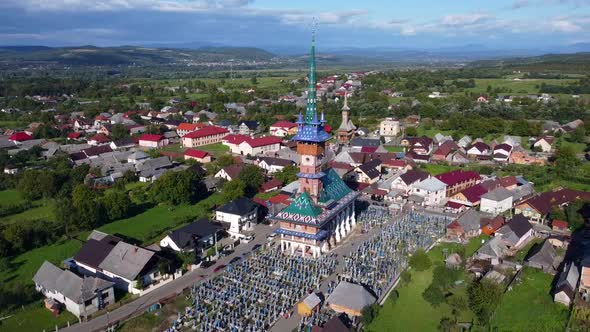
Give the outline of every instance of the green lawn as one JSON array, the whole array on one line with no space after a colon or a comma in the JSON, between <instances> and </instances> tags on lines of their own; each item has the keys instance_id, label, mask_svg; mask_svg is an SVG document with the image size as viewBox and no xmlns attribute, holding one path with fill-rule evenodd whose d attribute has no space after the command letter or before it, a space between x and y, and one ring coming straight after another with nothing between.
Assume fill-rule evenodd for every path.
<instances>
[{"instance_id":1,"label":"green lawn","mask_svg":"<svg viewBox=\"0 0 590 332\"><path fill-rule=\"evenodd\" d=\"M216 193L204 200L194 205L185 204L177 206L159 205L135 216L125 219L118 220L100 227L99 230L111 234L118 234L132 238L144 244L148 244L152 241L157 239L166 231L174 228L180 225L189 218L195 219L209 216L212 206L220 204L220 194Z\"/></svg>"},{"instance_id":2,"label":"green lawn","mask_svg":"<svg viewBox=\"0 0 590 332\"><path fill-rule=\"evenodd\" d=\"M11 215L0 218L0 224L8 224L16 222L24 222L34 220L41 220L54 221L55 219L52 203L45 201L38 201L33 204L37 203L41 205L27 210L21 213Z\"/></svg>"},{"instance_id":3,"label":"green lawn","mask_svg":"<svg viewBox=\"0 0 590 332\"><path fill-rule=\"evenodd\" d=\"M255 197L267 200L279 194L280 192L280 190L275 191L266 193L257 193L255 196Z\"/></svg>"},{"instance_id":4,"label":"green lawn","mask_svg":"<svg viewBox=\"0 0 590 332\"><path fill-rule=\"evenodd\" d=\"M572 148L574 152L579 154L583 153L586 148L586 144L584 143L580 143L570 142L565 139L561 137L558 142L557 144L562 146L563 147L570 147Z\"/></svg>"},{"instance_id":5,"label":"green lawn","mask_svg":"<svg viewBox=\"0 0 590 332\"><path fill-rule=\"evenodd\" d=\"M384 145L384 148L389 152L404 152L405 148L401 146L396 146Z\"/></svg>"},{"instance_id":6,"label":"green lawn","mask_svg":"<svg viewBox=\"0 0 590 332\"><path fill-rule=\"evenodd\" d=\"M536 185L535 187L536 191L540 192L549 191L555 188L560 187L583 191L590 191L590 185L582 183L558 179L546 184L542 185Z\"/></svg>"},{"instance_id":7,"label":"green lawn","mask_svg":"<svg viewBox=\"0 0 590 332\"><path fill-rule=\"evenodd\" d=\"M433 266L430 269L422 272L411 271L411 279L410 284L398 287L399 297L395 303L389 297L384 304L375 320L369 325L367 331L375 332L392 331L436 331L442 317L451 317L452 308L448 304L444 303L436 308L432 306L422 298L422 294L432 281ZM433 263L442 263L443 254L442 249L450 247L446 244L442 244L432 249L428 254ZM472 313L468 310L462 312L459 318L459 322L470 322L474 319ZM455 287L451 292L456 295L465 296L466 285Z\"/></svg>"},{"instance_id":8,"label":"green lawn","mask_svg":"<svg viewBox=\"0 0 590 332\"><path fill-rule=\"evenodd\" d=\"M67 326L68 321L72 324L77 323L78 319L73 315L66 311L62 312L59 316L55 317L49 310L45 309L41 301L16 312L9 318L2 321L0 325L0 331L5 331L9 332L18 331L33 331L37 332L46 331L54 331L56 325L63 327Z\"/></svg>"},{"instance_id":9,"label":"green lawn","mask_svg":"<svg viewBox=\"0 0 590 332\"><path fill-rule=\"evenodd\" d=\"M499 79L475 79L475 88L464 89L476 93L486 93L488 85L493 87L491 88L507 88L513 91L509 94L515 95L532 94L536 94L540 91L538 87L543 83L554 85L566 85L577 81L572 79L527 79L515 80L512 78L501 78ZM452 81L448 80L444 83L449 83Z\"/></svg>"},{"instance_id":10,"label":"green lawn","mask_svg":"<svg viewBox=\"0 0 590 332\"><path fill-rule=\"evenodd\" d=\"M5 271L0 271L0 282L5 283L19 282L26 284L32 284L32 278L38 269L45 260L49 261L57 266L61 266L61 262L65 259L74 255L81 247L82 243L76 240L68 240L50 246L46 246L34 249L10 259L10 263L11 267Z\"/></svg>"},{"instance_id":11,"label":"green lawn","mask_svg":"<svg viewBox=\"0 0 590 332\"><path fill-rule=\"evenodd\" d=\"M427 172L431 174L432 175L437 175L443 173L444 173L457 169L457 167L448 165L440 164L423 164L419 166L422 170Z\"/></svg>"},{"instance_id":12,"label":"green lawn","mask_svg":"<svg viewBox=\"0 0 590 332\"><path fill-rule=\"evenodd\" d=\"M543 241L542 239L538 238L533 238L531 241L520 250L518 251L514 257L514 261L515 260L522 263L527 256L529 252L534 246L538 244L540 245Z\"/></svg>"},{"instance_id":13,"label":"green lawn","mask_svg":"<svg viewBox=\"0 0 590 332\"><path fill-rule=\"evenodd\" d=\"M559 304L553 302L550 293L553 276L546 274L539 270L533 269L525 266L521 276L522 282L514 287L512 291L505 293L498 308L495 313L492 322L492 329L496 328L500 331L564 331L567 322L569 309Z\"/></svg>"},{"instance_id":14,"label":"green lawn","mask_svg":"<svg viewBox=\"0 0 590 332\"><path fill-rule=\"evenodd\" d=\"M2 190L4 191L0 191L0 205L7 204L18 203L24 200L19 192L15 190Z\"/></svg>"},{"instance_id":15,"label":"green lawn","mask_svg":"<svg viewBox=\"0 0 590 332\"><path fill-rule=\"evenodd\" d=\"M416 128L418 136L424 136L424 135L429 137L432 138L438 133L439 133L446 136L447 135L451 135L451 137L454 133L454 131L450 130L442 130L438 129L433 126L433 127L429 129L425 129L424 126L421 125Z\"/></svg>"},{"instance_id":16,"label":"green lawn","mask_svg":"<svg viewBox=\"0 0 590 332\"><path fill-rule=\"evenodd\" d=\"M224 145L221 143L216 143L218 144L213 144L196 147L196 149L209 152L211 154L216 157L218 157L221 155L229 153L229 147Z\"/></svg>"}]
</instances>

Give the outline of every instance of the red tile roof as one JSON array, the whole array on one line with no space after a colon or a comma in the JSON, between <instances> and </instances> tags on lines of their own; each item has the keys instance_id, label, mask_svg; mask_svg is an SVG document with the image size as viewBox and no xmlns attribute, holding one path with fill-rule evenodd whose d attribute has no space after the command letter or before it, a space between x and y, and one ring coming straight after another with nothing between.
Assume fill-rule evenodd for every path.
<instances>
[{"instance_id":1,"label":"red tile roof","mask_svg":"<svg viewBox=\"0 0 590 332\"><path fill-rule=\"evenodd\" d=\"M198 129L200 127L196 124L188 123L182 123L178 125L176 129L182 131L193 131Z\"/></svg>"},{"instance_id":2,"label":"red tile roof","mask_svg":"<svg viewBox=\"0 0 590 332\"><path fill-rule=\"evenodd\" d=\"M290 203L289 200L290 196L286 194L279 194L277 195L272 197L268 200L273 204L283 204L287 205Z\"/></svg>"},{"instance_id":3,"label":"red tile roof","mask_svg":"<svg viewBox=\"0 0 590 332\"><path fill-rule=\"evenodd\" d=\"M210 136L218 135L230 132L227 129L215 126L206 126L201 129L191 132L184 136L184 138L200 138Z\"/></svg>"},{"instance_id":4,"label":"red tile roof","mask_svg":"<svg viewBox=\"0 0 590 332\"><path fill-rule=\"evenodd\" d=\"M230 144L239 144L246 140L247 140L251 137L245 135L235 134L229 134L223 138L223 142L224 141Z\"/></svg>"},{"instance_id":5,"label":"red tile roof","mask_svg":"<svg viewBox=\"0 0 590 332\"><path fill-rule=\"evenodd\" d=\"M474 147L478 150L478 151L483 152L487 150L490 150L490 147L486 144L482 142L476 142L467 150L469 150Z\"/></svg>"},{"instance_id":6,"label":"red tile roof","mask_svg":"<svg viewBox=\"0 0 590 332\"><path fill-rule=\"evenodd\" d=\"M558 228L556 229L564 230L568 228L568 224L566 221L558 220L553 220L551 224L553 228Z\"/></svg>"},{"instance_id":7,"label":"red tile roof","mask_svg":"<svg viewBox=\"0 0 590 332\"><path fill-rule=\"evenodd\" d=\"M497 230L503 226L505 222L504 218L500 215L498 215L492 219L486 218L482 218L482 232L487 235L490 236Z\"/></svg>"},{"instance_id":8,"label":"red tile roof","mask_svg":"<svg viewBox=\"0 0 590 332\"><path fill-rule=\"evenodd\" d=\"M185 156L193 157L201 159L209 155L209 153L205 151L193 149L187 149L184 153Z\"/></svg>"},{"instance_id":9,"label":"red tile roof","mask_svg":"<svg viewBox=\"0 0 590 332\"><path fill-rule=\"evenodd\" d=\"M105 143L113 141L110 138L103 134L97 134L90 138L90 141L95 141L98 143Z\"/></svg>"},{"instance_id":10,"label":"red tile roof","mask_svg":"<svg viewBox=\"0 0 590 332\"><path fill-rule=\"evenodd\" d=\"M456 170L453 171L437 175L436 174L436 178L449 186L451 186L467 181L474 179L479 180L480 178L479 172L471 171Z\"/></svg>"},{"instance_id":11,"label":"red tile roof","mask_svg":"<svg viewBox=\"0 0 590 332\"><path fill-rule=\"evenodd\" d=\"M376 152L376 151L378 147L373 147L365 146L361 148L361 152L366 153L372 153Z\"/></svg>"},{"instance_id":12,"label":"red tile roof","mask_svg":"<svg viewBox=\"0 0 590 332\"><path fill-rule=\"evenodd\" d=\"M454 209L459 209L464 207L464 205L462 204L450 201L449 200L446 204L447 207Z\"/></svg>"},{"instance_id":13,"label":"red tile roof","mask_svg":"<svg viewBox=\"0 0 590 332\"><path fill-rule=\"evenodd\" d=\"M260 191L265 192L272 189L282 187L282 182L274 178L262 184Z\"/></svg>"},{"instance_id":14,"label":"red tile roof","mask_svg":"<svg viewBox=\"0 0 590 332\"><path fill-rule=\"evenodd\" d=\"M478 184L470 187L462 191L461 193L466 197L469 202L474 203L480 201L482 195L486 194L489 191L482 186Z\"/></svg>"},{"instance_id":15,"label":"red tile roof","mask_svg":"<svg viewBox=\"0 0 590 332\"><path fill-rule=\"evenodd\" d=\"M459 149L458 145L453 141L446 141L438 147L438 148L434 153L434 155L439 155L445 157L451 153Z\"/></svg>"},{"instance_id":16,"label":"red tile roof","mask_svg":"<svg viewBox=\"0 0 590 332\"><path fill-rule=\"evenodd\" d=\"M24 132L17 132L9 136L9 140L13 141L17 141L19 142L29 140L33 139L31 138L33 137Z\"/></svg>"},{"instance_id":17,"label":"red tile roof","mask_svg":"<svg viewBox=\"0 0 590 332\"><path fill-rule=\"evenodd\" d=\"M407 162L405 160L397 159L388 159L390 160L385 160L382 164L382 166L386 167L401 168L405 167L407 166Z\"/></svg>"},{"instance_id":18,"label":"red tile roof","mask_svg":"<svg viewBox=\"0 0 590 332\"><path fill-rule=\"evenodd\" d=\"M553 207L556 207L562 204L567 203L574 201L578 199L590 200L590 192L586 192L569 189L559 189L561 190L550 192L545 192L531 198L523 203L529 205L543 215L546 215L550 213Z\"/></svg>"},{"instance_id":19,"label":"red tile roof","mask_svg":"<svg viewBox=\"0 0 590 332\"><path fill-rule=\"evenodd\" d=\"M144 134L139 137L139 141L143 141L158 142L163 139L163 136L158 134Z\"/></svg>"},{"instance_id":20,"label":"red tile roof","mask_svg":"<svg viewBox=\"0 0 590 332\"><path fill-rule=\"evenodd\" d=\"M74 139L80 138L81 137L81 133L79 132L72 132L67 135L67 138Z\"/></svg>"},{"instance_id":21,"label":"red tile roof","mask_svg":"<svg viewBox=\"0 0 590 332\"><path fill-rule=\"evenodd\" d=\"M285 128L289 129L297 126L296 124L288 121L279 121L277 122L276 122L269 127L272 127Z\"/></svg>"},{"instance_id":22,"label":"red tile roof","mask_svg":"<svg viewBox=\"0 0 590 332\"><path fill-rule=\"evenodd\" d=\"M250 138L245 141L247 144L254 148L257 147L283 143L282 142L282 139L272 136L265 136L267 137L254 138Z\"/></svg>"},{"instance_id":23,"label":"red tile roof","mask_svg":"<svg viewBox=\"0 0 590 332\"><path fill-rule=\"evenodd\" d=\"M326 124L324 126L324 131L327 133L331 133L332 131L332 129L330 125Z\"/></svg>"},{"instance_id":24,"label":"red tile roof","mask_svg":"<svg viewBox=\"0 0 590 332\"><path fill-rule=\"evenodd\" d=\"M506 177L499 178L500 183L504 188L509 187L515 185L517 185L517 178L514 176L504 176Z\"/></svg>"}]
</instances>

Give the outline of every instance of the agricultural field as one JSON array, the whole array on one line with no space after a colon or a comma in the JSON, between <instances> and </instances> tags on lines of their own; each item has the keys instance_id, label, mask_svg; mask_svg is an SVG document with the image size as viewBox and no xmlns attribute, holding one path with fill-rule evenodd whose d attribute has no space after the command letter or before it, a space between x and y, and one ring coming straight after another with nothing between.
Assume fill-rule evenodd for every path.
<instances>
[{"instance_id":1,"label":"agricultural field","mask_svg":"<svg viewBox=\"0 0 590 332\"><path fill-rule=\"evenodd\" d=\"M563 331L567 323L569 310L567 307L554 303L549 292L552 284L553 276L546 274L539 270L533 269L525 266L520 278L522 283L515 285L512 290L505 293L495 313L491 324L492 330L505 331Z\"/></svg>"},{"instance_id":2,"label":"agricultural field","mask_svg":"<svg viewBox=\"0 0 590 332\"><path fill-rule=\"evenodd\" d=\"M543 83L550 85L567 85L578 81L574 79L532 79L510 78L500 78L498 79L474 79L476 87L472 88L467 88L466 91L477 93L486 93L488 87L509 89L513 90L510 94L514 95L539 94L539 86ZM445 83L449 84L452 80L447 80Z\"/></svg>"},{"instance_id":3,"label":"agricultural field","mask_svg":"<svg viewBox=\"0 0 590 332\"><path fill-rule=\"evenodd\" d=\"M10 224L16 222L24 222L34 220L39 220L54 221L55 217L52 203L47 201L41 200L33 203L34 207L20 213L10 215L0 218L0 224Z\"/></svg>"}]
</instances>

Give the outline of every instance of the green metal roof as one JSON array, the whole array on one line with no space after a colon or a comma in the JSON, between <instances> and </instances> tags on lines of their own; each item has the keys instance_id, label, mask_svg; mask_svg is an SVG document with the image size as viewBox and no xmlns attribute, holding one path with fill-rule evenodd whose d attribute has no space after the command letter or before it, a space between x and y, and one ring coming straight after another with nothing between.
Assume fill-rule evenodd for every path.
<instances>
[{"instance_id":1,"label":"green metal roof","mask_svg":"<svg viewBox=\"0 0 590 332\"><path fill-rule=\"evenodd\" d=\"M303 192L282 212L304 215L305 216L316 217L322 213L322 209L315 205L311 197L307 192Z\"/></svg>"},{"instance_id":2,"label":"green metal roof","mask_svg":"<svg viewBox=\"0 0 590 332\"><path fill-rule=\"evenodd\" d=\"M326 175L321 180L323 184L323 189L320 194L319 201L323 203L330 201L338 201L352 191L344 182L333 169L329 168L326 172Z\"/></svg>"}]
</instances>

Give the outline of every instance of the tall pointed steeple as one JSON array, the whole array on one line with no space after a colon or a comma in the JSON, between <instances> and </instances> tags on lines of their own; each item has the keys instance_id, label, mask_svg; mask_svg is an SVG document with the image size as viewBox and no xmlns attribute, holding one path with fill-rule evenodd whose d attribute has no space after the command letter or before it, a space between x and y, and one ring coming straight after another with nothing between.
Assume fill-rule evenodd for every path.
<instances>
[{"instance_id":1,"label":"tall pointed steeple","mask_svg":"<svg viewBox=\"0 0 590 332\"><path fill-rule=\"evenodd\" d=\"M309 66L309 74L308 79L309 83L308 87L307 102L305 116L305 121L307 124L311 124L314 122L314 118L317 119L317 83L315 69L316 69L315 60L315 30L312 35L312 41L310 53Z\"/></svg>"}]
</instances>

